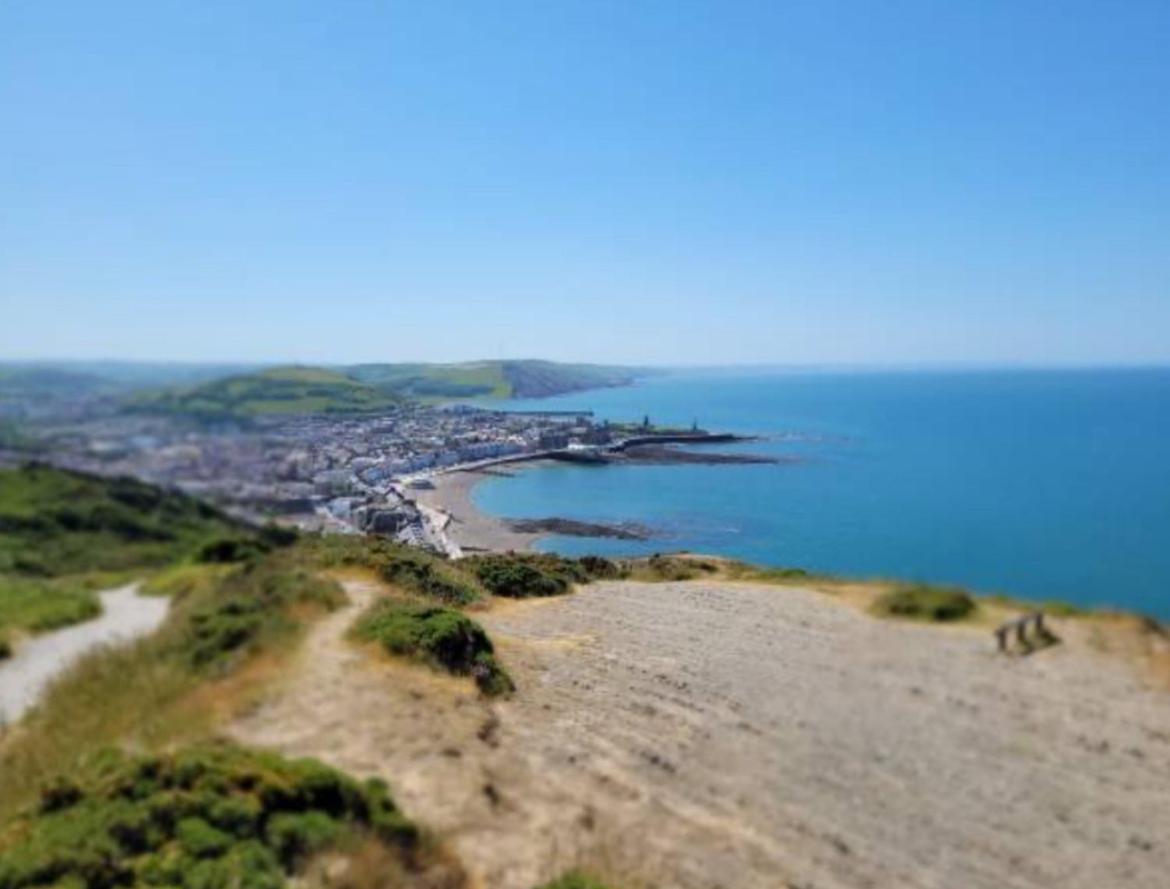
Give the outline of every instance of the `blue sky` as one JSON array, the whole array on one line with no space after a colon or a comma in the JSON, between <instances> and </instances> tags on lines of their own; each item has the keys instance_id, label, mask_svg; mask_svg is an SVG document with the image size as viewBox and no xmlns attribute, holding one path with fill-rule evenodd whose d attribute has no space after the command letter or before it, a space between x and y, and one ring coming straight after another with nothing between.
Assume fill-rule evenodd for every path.
<instances>
[{"instance_id":1,"label":"blue sky","mask_svg":"<svg viewBox=\"0 0 1170 889\"><path fill-rule=\"evenodd\" d=\"M63 2L12 0L0 7L0 358L54 357L288 361L446 360L504 356L651 363L1138 363L1170 360L1170 2L1107 2L632 2Z\"/></svg>"}]
</instances>

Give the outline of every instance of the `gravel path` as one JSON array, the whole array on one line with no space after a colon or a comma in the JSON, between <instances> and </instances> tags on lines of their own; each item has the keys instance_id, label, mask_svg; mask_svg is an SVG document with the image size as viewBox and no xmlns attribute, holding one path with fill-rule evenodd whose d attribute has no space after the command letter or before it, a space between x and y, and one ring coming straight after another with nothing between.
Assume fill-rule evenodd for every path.
<instances>
[{"instance_id":1,"label":"gravel path","mask_svg":"<svg viewBox=\"0 0 1170 889\"><path fill-rule=\"evenodd\" d=\"M477 699L467 683L368 656L341 643L341 632L374 590L351 584L356 604L319 624L308 641L303 668L280 694L235 727L240 738L321 757L361 773L385 775L410 813L441 830L491 889L527 889L577 858L604 861L650 877L661 887L916 887L977 889L1166 887L1170 865L1170 696L1145 687L1124 663L1070 643L1024 659L995 656L987 633L880 622L813 591L712 582L652 584L600 583L558 600L506 604L482 616L522 690L513 700L492 705Z\"/></svg>"}]
</instances>

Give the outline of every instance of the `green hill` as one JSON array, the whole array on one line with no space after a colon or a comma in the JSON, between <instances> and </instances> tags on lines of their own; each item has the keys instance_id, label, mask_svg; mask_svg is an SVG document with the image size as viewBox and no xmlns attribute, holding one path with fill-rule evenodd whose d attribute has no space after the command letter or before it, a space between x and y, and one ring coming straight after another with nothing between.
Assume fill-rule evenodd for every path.
<instances>
[{"instance_id":1,"label":"green hill","mask_svg":"<svg viewBox=\"0 0 1170 889\"><path fill-rule=\"evenodd\" d=\"M448 364L403 363L365 364L337 368L283 367L225 377L192 387L138 393L128 404L131 411L172 414L206 420L245 419L271 414L368 413L385 410L405 400L434 401L477 398L534 398L631 383L641 372L628 368L529 360L511 361L484 361Z\"/></svg>"},{"instance_id":2,"label":"green hill","mask_svg":"<svg viewBox=\"0 0 1170 889\"><path fill-rule=\"evenodd\" d=\"M346 373L353 379L377 388L382 391L410 398L432 400L483 397L509 398L513 389L503 373L501 362L484 361L453 364L431 364L417 363L356 365L346 369Z\"/></svg>"},{"instance_id":3,"label":"green hill","mask_svg":"<svg viewBox=\"0 0 1170 889\"><path fill-rule=\"evenodd\" d=\"M107 479L31 463L18 469L0 469L0 645L9 627L37 631L94 617L99 607L91 591L95 585L109 584L117 575L160 567L192 554L213 541L238 538L250 532L212 507L180 493L167 491L130 478Z\"/></svg>"},{"instance_id":4,"label":"green hill","mask_svg":"<svg viewBox=\"0 0 1170 889\"><path fill-rule=\"evenodd\" d=\"M246 418L273 414L360 413L386 410L401 401L398 395L366 384L335 370L297 366L276 368L214 380L191 388L141 394L130 403L130 409L145 412L167 413L209 419Z\"/></svg>"},{"instance_id":5,"label":"green hill","mask_svg":"<svg viewBox=\"0 0 1170 889\"><path fill-rule=\"evenodd\" d=\"M641 373L630 368L582 364L565 364L539 360L471 361L455 364L369 364L350 367L346 371L352 378L385 391L420 399L543 397L596 388L630 384Z\"/></svg>"}]
</instances>

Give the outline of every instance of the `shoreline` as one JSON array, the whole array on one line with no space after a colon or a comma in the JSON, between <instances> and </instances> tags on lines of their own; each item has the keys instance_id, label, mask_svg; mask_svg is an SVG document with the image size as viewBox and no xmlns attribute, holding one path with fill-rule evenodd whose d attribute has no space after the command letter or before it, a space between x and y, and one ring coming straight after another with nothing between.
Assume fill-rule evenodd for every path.
<instances>
[{"instance_id":1,"label":"shoreline","mask_svg":"<svg viewBox=\"0 0 1170 889\"><path fill-rule=\"evenodd\" d=\"M409 489L409 494L424 513L431 515L435 533L447 539L452 555L470 554L481 552L531 551L535 542L550 535L546 532L523 532L514 530L505 519L486 514L476 506L472 498L472 491L482 480L502 474L512 474L495 467L478 469L457 469L428 476L433 488ZM529 461L529 465L547 467L552 461ZM434 522L435 513L443 518Z\"/></svg>"}]
</instances>

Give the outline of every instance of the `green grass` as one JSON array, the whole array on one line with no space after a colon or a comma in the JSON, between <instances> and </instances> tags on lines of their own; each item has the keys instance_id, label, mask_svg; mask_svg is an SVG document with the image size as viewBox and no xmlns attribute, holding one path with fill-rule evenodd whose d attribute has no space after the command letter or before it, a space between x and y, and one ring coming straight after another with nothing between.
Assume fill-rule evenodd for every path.
<instances>
[{"instance_id":1,"label":"green grass","mask_svg":"<svg viewBox=\"0 0 1170 889\"><path fill-rule=\"evenodd\" d=\"M620 563L624 578L644 582L670 582L685 581L717 574L720 566L713 561L669 555L656 554L646 558L625 560Z\"/></svg>"},{"instance_id":2,"label":"green grass","mask_svg":"<svg viewBox=\"0 0 1170 889\"><path fill-rule=\"evenodd\" d=\"M541 397L596 388L628 384L639 373L627 368L530 360L482 361L453 364L371 364L349 367L345 371L350 377L387 393L423 400L445 400L467 398Z\"/></svg>"},{"instance_id":3,"label":"green grass","mask_svg":"<svg viewBox=\"0 0 1170 889\"><path fill-rule=\"evenodd\" d=\"M883 594L874 601L873 610L877 615L935 622L950 622L964 619L972 615L977 607L974 599L963 589L918 584L899 588Z\"/></svg>"},{"instance_id":4,"label":"green grass","mask_svg":"<svg viewBox=\"0 0 1170 889\"><path fill-rule=\"evenodd\" d=\"M53 580L38 580L0 575L0 628L18 629L33 633L43 632L91 619L101 614L101 606L96 594L89 590Z\"/></svg>"},{"instance_id":5,"label":"green grass","mask_svg":"<svg viewBox=\"0 0 1170 889\"><path fill-rule=\"evenodd\" d=\"M466 605L483 598L486 592L473 573L465 570L461 562L451 562L426 552L380 538L349 535L305 537L299 549L314 565L323 568L358 568L374 572L383 580L409 594L451 605Z\"/></svg>"},{"instance_id":6,"label":"green grass","mask_svg":"<svg viewBox=\"0 0 1170 889\"><path fill-rule=\"evenodd\" d=\"M272 548L265 532L254 532L198 500L127 478L102 478L31 463L17 469L0 470L0 632L41 632L94 617L101 611L93 590L111 586L187 558L207 558L206 548L229 541L238 549L237 555Z\"/></svg>"},{"instance_id":7,"label":"green grass","mask_svg":"<svg viewBox=\"0 0 1170 889\"><path fill-rule=\"evenodd\" d=\"M228 419L242 420L271 414L362 413L385 411L400 403L400 396L366 384L343 373L329 369L297 366L271 369L219 379L187 389L163 391L138 395L127 407L134 411L175 415L210 421Z\"/></svg>"},{"instance_id":8,"label":"green grass","mask_svg":"<svg viewBox=\"0 0 1170 889\"><path fill-rule=\"evenodd\" d=\"M353 634L358 640L380 644L389 654L414 659L458 675L471 675L485 694L496 695L513 691L514 685L494 656L494 648L487 634L479 624L461 612L439 606L384 600L377 603L360 618L353 628Z\"/></svg>"},{"instance_id":9,"label":"green grass","mask_svg":"<svg viewBox=\"0 0 1170 889\"><path fill-rule=\"evenodd\" d=\"M470 567L484 586L494 595L515 598L542 597L563 594L569 590L571 581L558 572L544 570L532 561L517 556L499 555L476 556L470 562Z\"/></svg>"},{"instance_id":10,"label":"green grass","mask_svg":"<svg viewBox=\"0 0 1170 889\"><path fill-rule=\"evenodd\" d=\"M269 889L284 886L314 855L370 835L408 861L424 852L421 831L400 812L381 781L359 782L314 760L287 760L276 754L213 744L168 754L128 755L112 749L99 754L84 774L62 778L44 788L38 805L13 822L0 835L0 889L62 886L96 888L162 886L208 889L219 887Z\"/></svg>"},{"instance_id":11,"label":"green grass","mask_svg":"<svg viewBox=\"0 0 1170 889\"><path fill-rule=\"evenodd\" d=\"M513 598L545 597L567 593L574 584L585 584L600 579L615 579L623 576L623 567L618 563L596 555L574 559L546 553L509 553L476 555L459 561L460 567L471 572L492 595Z\"/></svg>"},{"instance_id":12,"label":"green grass","mask_svg":"<svg viewBox=\"0 0 1170 889\"><path fill-rule=\"evenodd\" d=\"M0 572L42 578L92 571L121 571L131 568L162 566L189 553L214 535L240 532L242 526L209 505L180 493L168 491L130 478L103 478L32 463L17 469L0 470Z\"/></svg>"},{"instance_id":13,"label":"green grass","mask_svg":"<svg viewBox=\"0 0 1170 889\"><path fill-rule=\"evenodd\" d=\"M176 590L170 615L156 634L126 646L100 650L86 657L50 688L42 702L22 720L21 728L0 746L0 818L55 773L83 768L97 746L125 743L148 750L200 737L207 729L205 713L185 707L183 701L202 684L229 676L258 652L289 650L299 637L303 625L295 615L306 610L328 610L343 601L343 593L335 583L321 578L301 564L294 548L275 551L258 560L235 566L204 566L200 575L177 571L171 576L184 578L183 590Z\"/></svg>"},{"instance_id":14,"label":"green grass","mask_svg":"<svg viewBox=\"0 0 1170 889\"><path fill-rule=\"evenodd\" d=\"M609 889L605 884L579 871L572 871L551 882L545 884L538 889Z\"/></svg>"},{"instance_id":15,"label":"green grass","mask_svg":"<svg viewBox=\"0 0 1170 889\"><path fill-rule=\"evenodd\" d=\"M763 583L790 584L815 580L822 577L799 567L776 567L760 566L738 561L729 561L723 565L723 572L728 579Z\"/></svg>"},{"instance_id":16,"label":"green grass","mask_svg":"<svg viewBox=\"0 0 1170 889\"><path fill-rule=\"evenodd\" d=\"M354 379L388 393L421 400L440 400L479 397L506 398L512 394L511 386L504 376L500 362L485 361L459 364L369 364L350 367L346 372Z\"/></svg>"},{"instance_id":17,"label":"green grass","mask_svg":"<svg viewBox=\"0 0 1170 889\"><path fill-rule=\"evenodd\" d=\"M453 364L367 364L336 368L295 366L275 368L220 378L191 387L139 393L126 403L127 410L181 416L200 421L244 420L265 415L333 412L358 413L384 411L407 399L427 402L474 398L537 397L629 383L638 373L625 368L533 361L479 361Z\"/></svg>"}]
</instances>

